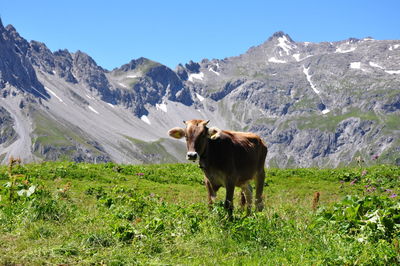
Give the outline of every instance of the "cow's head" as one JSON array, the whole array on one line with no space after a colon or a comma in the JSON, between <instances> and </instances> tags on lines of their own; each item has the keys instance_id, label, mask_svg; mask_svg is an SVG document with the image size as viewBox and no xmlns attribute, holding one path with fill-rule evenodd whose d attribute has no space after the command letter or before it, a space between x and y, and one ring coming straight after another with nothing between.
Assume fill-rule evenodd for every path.
<instances>
[{"instance_id":1,"label":"cow's head","mask_svg":"<svg viewBox=\"0 0 400 266\"><path fill-rule=\"evenodd\" d=\"M198 157L204 153L208 140L208 139L215 140L219 138L221 130L215 127L209 128L207 126L209 120L190 120L188 121L184 121L186 128L178 128L180 127L173 128L168 132L169 136L177 139L186 138L187 150L187 159L190 160L195 161Z\"/></svg>"}]
</instances>

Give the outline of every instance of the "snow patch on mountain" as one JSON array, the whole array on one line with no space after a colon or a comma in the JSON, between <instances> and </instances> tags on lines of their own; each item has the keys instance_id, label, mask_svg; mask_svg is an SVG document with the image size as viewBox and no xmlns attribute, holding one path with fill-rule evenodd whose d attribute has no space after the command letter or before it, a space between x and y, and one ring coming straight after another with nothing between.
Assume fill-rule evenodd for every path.
<instances>
[{"instance_id":1,"label":"snow patch on mountain","mask_svg":"<svg viewBox=\"0 0 400 266\"><path fill-rule=\"evenodd\" d=\"M212 72L218 76L220 76L220 73L216 71L211 67L208 69L211 73Z\"/></svg>"},{"instance_id":2,"label":"snow patch on mountain","mask_svg":"<svg viewBox=\"0 0 400 266\"><path fill-rule=\"evenodd\" d=\"M376 63L372 62L369 62L369 64L370 66L384 70L384 68Z\"/></svg>"},{"instance_id":3,"label":"snow patch on mountain","mask_svg":"<svg viewBox=\"0 0 400 266\"><path fill-rule=\"evenodd\" d=\"M316 94L320 94L320 92L315 86L312 82L311 79L312 76L309 73L309 68L306 68L304 65L303 68L303 72L306 76L307 80L309 83L311 87Z\"/></svg>"},{"instance_id":4,"label":"snow patch on mountain","mask_svg":"<svg viewBox=\"0 0 400 266\"><path fill-rule=\"evenodd\" d=\"M323 111L322 109L322 114L326 114L330 112L330 110L328 109L324 109Z\"/></svg>"},{"instance_id":5,"label":"snow patch on mountain","mask_svg":"<svg viewBox=\"0 0 400 266\"><path fill-rule=\"evenodd\" d=\"M393 74L400 74L400 70L385 70L386 73Z\"/></svg>"},{"instance_id":6,"label":"snow patch on mountain","mask_svg":"<svg viewBox=\"0 0 400 266\"><path fill-rule=\"evenodd\" d=\"M92 107L90 106L88 106L89 110L90 110L95 113L98 114L100 113Z\"/></svg>"},{"instance_id":7,"label":"snow patch on mountain","mask_svg":"<svg viewBox=\"0 0 400 266\"><path fill-rule=\"evenodd\" d=\"M167 105L164 103L160 104L156 104L156 109L160 110L166 113L167 113Z\"/></svg>"},{"instance_id":8,"label":"snow patch on mountain","mask_svg":"<svg viewBox=\"0 0 400 266\"><path fill-rule=\"evenodd\" d=\"M146 115L142 115L140 119L144 122L149 125L151 125L151 123L149 119Z\"/></svg>"},{"instance_id":9,"label":"snow patch on mountain","mask_svg":"<svg viewBox=\"0 0 400 266\"><path fill-rule=\"evenodd\" d=\"M202 72L198 73L194 73L189 75L188 79L189 81L194 82L194 79L203 80L204 76L204 73Z\"/></svg>"},{"instance_id":10,"label":"snow patch on mountain","mask_svg":"<svg viewBox=\"0 0 400 266\"><path fill-rule=\"evenodd\" d=\"M200 102L204 101L205 98L199 94L197 93L196 92L196 97L200 100L198 101L202 101Z\"/></svg>"},{"instance_id":11,"label":"snow patch on mountain","mask_svg":"<svg viewBox=\"0 0 400 266\"><path fill-rule=\"evenodd\" d=\"M387 70L383 67L379 65L378 64L373 62L369 62L369 64L370 66L384 70L386 73L391 74L400 74L400 70Z\"/></svg>"},{"instance_id":12,"label":"snow patch on mountain","mask_svg":"<svg viewBox=\"0 0 400 266\"><path fill-rule=\"evenodd\" d=\"M277 59L278 58L272 57L268 59L268 62L277 63L288 63L286 61Z\"/></svg>"},{"instance_id":13,"label":"snow patch on mountain","mask_svg":"<svg viewBox=\"0 0 400 266\"><path fill-rule=\"evenodd\" d=\"M119 85L124 88L128 88L129 87L124 84L119 82L118 85Z\"/></svg>"},{"instance_id":14,"label":"snow patch on mountain","mask_svg":"<svg viewBox=\"0 0 400 266\"><path fill-rule=\"evenodd\" d=\"M353 62L351 63L350 64L350 68L352 69L356 69L360 70L364 72L368 72L367 70L361 67L361 62Z\"/></svg>"},{"instance_id":15,"label":"snow patch on mountain","mask_svg":"<svg viewBox=\"0 0 400 266\"><path fill-rule=\"evenodd\" d=\"M289 41L286 36L283 36L278 38L278 46L283 49L286 53L288 55L290 54L290 50L294 49L294 47Z\"/></svg>"},{"instance_id":16,"label":"snow patch on mountain","mask_svg":"<svg viewBox=\"0 0 400 266\"><path fill-rule=\"evenodd\" d=\"M352 52L356 50L356 47L352 47L347 49L343 49L340 47L338 47L335 52L336 53L347 53Z\"/></svg>"},{"instance_id":17,"label":"snow patch on mountain","mask_svg":"<svg viewBox=\"0 0 400 266\"><path fill-rule=\"evenodd\" d=\"M62 103L64 103L64 102L55 92L50 89L46 87L45 88L46 90L55 97Z\"/></svg>"}]
</instances>

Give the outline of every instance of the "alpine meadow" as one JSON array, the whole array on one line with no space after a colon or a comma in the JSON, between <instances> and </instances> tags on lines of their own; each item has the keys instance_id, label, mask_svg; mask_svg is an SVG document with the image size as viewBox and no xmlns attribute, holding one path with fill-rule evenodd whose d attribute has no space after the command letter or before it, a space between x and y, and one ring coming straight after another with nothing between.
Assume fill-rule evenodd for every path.
<instances>
[{"instance_id":1,"label":"alpine meadow","mask_svg":"<svg viewBox=\"0 0 400 266\"><path fill-rule=\"evenodd\" d=\"M112 163L96 164L65 162L49 162L21 165L18 160L12 160L9 165L0 168L1 193L0 218L0 261L5 265L22 264L102 264L113 265L136 264L219 264L234 265L277 264L294 265L303 264L324 265L329 264L366 265L400 264L400 211L399 194L400 168L396 166L378 165L373 166L330 169L268 169L266 175L264 211L248 215L239 208L234 209L233 219L228 219L226 211L223 207L223 192L219 191L217 202L210 210L207 206L202 171L194 164L122 165Z\"/></svg>"}]
</instances>

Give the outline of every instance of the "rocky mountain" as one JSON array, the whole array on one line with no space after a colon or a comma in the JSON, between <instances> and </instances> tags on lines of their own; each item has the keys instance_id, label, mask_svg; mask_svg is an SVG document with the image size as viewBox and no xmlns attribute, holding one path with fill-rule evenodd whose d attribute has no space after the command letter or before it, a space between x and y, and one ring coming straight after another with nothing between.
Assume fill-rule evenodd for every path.
<instances>
[{"instance_id":1,"label":"rocky mountain","mask_svg":"<svg viewBox=\"0 0 400 266\"><path fill-rule=\"evenodd\" d=\"M174 70L146 58L139 58L111 71L103 69L88 55L80 51L72 53L67 50L51 51L41 42L24 40L11 25L4 27L0 20L0 161L6 163L8 156L19 156L26 162L48 160L68 160L94 162L114 161L120 163L152 163L181 162L185 160L185 143L168 138L166 133L169 128L182 125L182 120L195 118L210 119L213 126L243 131L250 131L260 134L269 145L268 165L279 167L335 166L355 163L357 156L369 163L376 159L380 162L400 164L400 41L383 41L370 38L321 43L295 42L284 32L277 32L261 45L250 48L246 53L234 57L181 64Z\"/></svg>"}]
</instances>

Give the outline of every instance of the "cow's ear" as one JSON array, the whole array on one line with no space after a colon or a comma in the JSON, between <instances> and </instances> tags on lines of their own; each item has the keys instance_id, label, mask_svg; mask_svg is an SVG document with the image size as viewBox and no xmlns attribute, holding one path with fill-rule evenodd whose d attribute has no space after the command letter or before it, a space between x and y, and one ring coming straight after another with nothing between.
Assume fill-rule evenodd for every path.
<instances>
[{"instance_id":1,"label":"cow's ear","mask_svg":"<svg viewBox=\"0 0 400 266\"><path fill-rule=\"evenodd\" d=\"M179 139L183 138L185 135L185 130L182 128L177 127L170 129L168 132L169 136L174 138Z\"/></svg>"},{"instance_id":2,"label":"cow's ear","mask_svg":"<svg viewBox=\"0 0 400 266\"><path fill-rule=\"evenodd\" d=\"M219 139L220 137L221 130L218 128L214 127L210 127L208 130L207 135L209 139L214 140Z\"/></svg>"}]
</instances>

